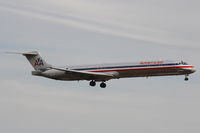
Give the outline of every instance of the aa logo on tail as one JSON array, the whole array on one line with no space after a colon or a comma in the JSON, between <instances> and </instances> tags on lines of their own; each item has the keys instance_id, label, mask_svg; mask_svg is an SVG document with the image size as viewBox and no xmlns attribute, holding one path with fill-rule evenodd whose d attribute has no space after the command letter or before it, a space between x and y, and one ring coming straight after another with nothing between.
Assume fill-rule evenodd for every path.
<instances>
[{"instance_id":1,"label":"aa logo on tail","mask_svg":"<svg viewBox=\"0 0 200 133\"><path fill-rule=\"evenodd\" d=\"M35 64L33 65L38 66L43 66L44 65L42 59L38 58L35 60Z\"/></svg>"}]
</instances>

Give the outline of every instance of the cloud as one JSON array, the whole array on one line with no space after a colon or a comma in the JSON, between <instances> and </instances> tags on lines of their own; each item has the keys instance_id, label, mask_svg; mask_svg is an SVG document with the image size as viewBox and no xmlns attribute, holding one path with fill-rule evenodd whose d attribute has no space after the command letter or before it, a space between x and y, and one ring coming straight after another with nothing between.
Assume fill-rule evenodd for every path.
<instances>
[{"instance_id":1,"label":"cloud","mask_svg":"<svg viewBox=\"0 0 200 133\"><path fill-rule=\"evenodd\" d=\"M69 4L72 6L70 9L76 5L76 9L71 11L76 11L78 12L67 13L65 14L58 10L53 11L37 9L25 7L18 6L11 4L5 5L0 7L0 10L24 16L42 20L61 24L72 27L89 31L94 32L120 37L132 39L137 40L154 43L157 45L175 46L184 47L199 48L199 44L198 46L197 43L189 41L184 39L176 38L173 37L169 34L173 34L173 33L166 31L160 30L153 28L145 27L138 25L134 26L129 24L122 21L117 23L117 22L112 20L108 21L105 16L105 19L100 19L101 17L97 18L83 17L79 14L78 16L77 14L85 11L86 12L92 12L93 9L94 8L101 11L105 8L105 10L108 10L108 7L104 7L105 5L103 4L99 6L96 4L92 3L92 5L88 4L83 4L88 6L81 6L82 4L77 2L73 2ZM113 14L114 9L110 9ZM105 12L101 13L106 16ZM123 19L123 14L119 15L122 16ZM91 10L90 7L93 7Z\"/></svg>"}]
</instances>

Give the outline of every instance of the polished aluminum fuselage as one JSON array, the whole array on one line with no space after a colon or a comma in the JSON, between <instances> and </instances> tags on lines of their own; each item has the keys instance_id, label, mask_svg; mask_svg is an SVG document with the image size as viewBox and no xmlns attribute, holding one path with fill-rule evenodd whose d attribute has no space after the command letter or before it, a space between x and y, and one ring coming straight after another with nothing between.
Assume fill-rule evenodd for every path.
<instances>
[{"instance_id":1,"label":"polished aluminum fuselage","mask_svg":"<svg viewBox=\"0 0 200 133\"><path fill-rule=\"evenodd\" d=\"M105 78L104 79L96 77L87 77L80 75L82 74L66 73L67 72L57 70L49 69L43 72L33 72L33 75L42 76L49 78L60 80L67 80L71 81L76 80L89 80L102 81L106 81L112 79L124 78L139 77L161 76L178 75L188 75L194 72L195 72L194 66L181 62L177 61L152 61L150 62L145 62L131 63L111 64L90 65L80 66L72 66L62 67L63 69L84 72L102 73L107 74L113 75L113 77Z\"/></svg>"}]
</instances>

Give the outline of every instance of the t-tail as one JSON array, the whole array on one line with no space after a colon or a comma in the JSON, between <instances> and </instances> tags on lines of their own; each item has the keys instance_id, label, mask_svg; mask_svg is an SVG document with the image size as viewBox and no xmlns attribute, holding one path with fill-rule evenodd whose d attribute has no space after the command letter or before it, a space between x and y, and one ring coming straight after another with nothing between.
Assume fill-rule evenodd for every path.
<instances>
[{"instance_id":1,"label":"t-tail","mask_svg":"<svg viewBox=\"0 0 200 133\"><path fill-rule=\"evenodd\" d=\"M46 71L50 66L51 68L51 65L47 63L46 62L40 55L37 51L32 51L34 52L20 53L13 52L9 52L7 53L16 54L21 54L25 56L36 71Z\"/></svg>"}]
</instances>

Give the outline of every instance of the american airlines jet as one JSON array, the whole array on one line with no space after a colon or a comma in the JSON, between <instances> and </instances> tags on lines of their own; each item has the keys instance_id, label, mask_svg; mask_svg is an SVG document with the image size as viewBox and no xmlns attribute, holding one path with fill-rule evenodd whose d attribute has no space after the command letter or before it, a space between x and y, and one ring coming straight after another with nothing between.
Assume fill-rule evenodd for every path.
<instances>
[{"instance_id":1,"label":"american airlines jet","mask_svg":"<svg viewBox=\"0 0 200 133\"><path fill-rule=\"evenodd\" d=\"M125 63L107 64L93 65L77 66L57 67L49 64L45 61L42 58L37 51L32 51L34 52L22 53L18 53L10 52L8 53L17 54L21 54L25 56L28 60L35 70L36 71L32 71L32 75L45 77L48 78L57 80L74 81L85 80L90 81L90 86L95 86L97 81L98 82L102 82L100 84L101 89L106 87L106 83L105 82L112 79L126 78L137 77L141 77L162 76L181 75L185 75L185 79L187 82L189 74L196 72L194 66L190 65L185 62L181 61L144 61L136 63Z\"/></svg>"}]
</instances>

